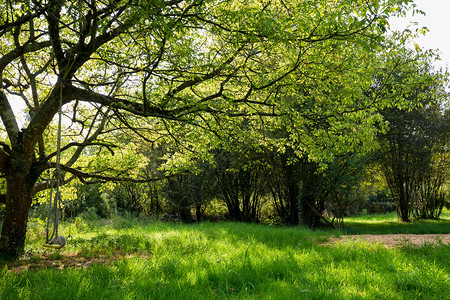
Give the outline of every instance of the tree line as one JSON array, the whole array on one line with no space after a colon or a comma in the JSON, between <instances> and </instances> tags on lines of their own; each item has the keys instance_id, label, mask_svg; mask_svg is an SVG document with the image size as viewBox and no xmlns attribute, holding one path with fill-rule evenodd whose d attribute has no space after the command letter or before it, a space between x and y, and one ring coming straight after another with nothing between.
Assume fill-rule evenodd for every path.
<instances>
[{"instance_id":1,"label":"tree line","mask_svg":"<svg viewBox=\"0 0 450 300\"><path fill-rule=\"evenodd\" d=\"M424 218L438 218L445 206L449 207L448 190L445 185L449 177L448 141L450 125L448 111L442 110L443 98L436 99L431 97L421 99L421 105L408 110L387 107L381 113L389 123L388 129L376 136L376 149L367 153L348 153L334 157L325 167L309 159L306 153L299 155L291 148L280 149L261 145L250 140L233 141L230 148L220 147L210 150L211 159L192 158L186 170L160 182L144 183L123 182L101 190L102 184L90 186L76 185L74 201L67 201L64 215L74 217L90 208L100 217L108 217L115 213L128 212L176 221L188 222L219 219L246 222L266 222L290 225L323 226L342 226L343 217L354 214L396 211L402 221ZM159 149L145 149L142 154L150 157L151 164L147 164L141 171L151 178L162 177L167 156L174 155L169 145L160 144ZM222 210L218 212L212 209L213 203L221 204Z\"/></svg>"}]
</instances>

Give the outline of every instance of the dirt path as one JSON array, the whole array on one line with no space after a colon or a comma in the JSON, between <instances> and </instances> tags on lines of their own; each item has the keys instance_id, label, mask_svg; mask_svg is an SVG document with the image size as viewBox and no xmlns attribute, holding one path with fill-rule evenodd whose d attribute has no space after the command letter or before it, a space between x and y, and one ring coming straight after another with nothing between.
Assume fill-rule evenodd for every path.
<instances>
[{"instance_id":1,"label":"dirt path","mask_svg":"<svg viewBox=\"0 0 450 300\"><path fill-rule=\"evenodd\" d=\"M360 240L367 241L371 243L381 243L389 248L405 246L421 246L425 244L429 244L438 245L442 243L446 245L450 244L450 234L398 234L376 235L366 234L368 235L344 235L337 238L333 238L328 241L327 244L332 244L339 243L343 241L356 240Z\"/></svg>"}]
</instances>

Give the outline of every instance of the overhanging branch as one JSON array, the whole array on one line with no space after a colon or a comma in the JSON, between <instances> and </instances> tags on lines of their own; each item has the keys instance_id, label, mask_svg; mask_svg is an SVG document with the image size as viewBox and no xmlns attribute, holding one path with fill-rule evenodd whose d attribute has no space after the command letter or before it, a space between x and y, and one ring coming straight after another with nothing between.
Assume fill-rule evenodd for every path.
<instances>
[{"instance_id":1,"label":"overhanging branch","mask_svg":"<svg viewBox=\"0 0 450 300\"><path fill-rule=\"evenodd\" d=\"M142 104L133 102L128 100L115 97L111 96L104 95L88 90L72 86L66 88L67 93L73 95L73 98L81 101L88 102L98 103L111 108L124 110L140 116L147 117L170 117L169 111L153 106L148 108L144 114L144 108Z\"/></svg>"},{"instance_id":2,"label":"overhanging branch","mask_svg":"<svg viewBox=\"0 0 450 300\"><path fill-rule=\"evenodd\" d=\"M110 144L98 142L80 143L76 142L72 142L61 148L61 152L68 150L69 148L76 147L82 147L83 149L88 146L98 146L107 148L109 152L113 155L114 155L114 151L112 149L113 147L117 147L117 146ZM55 152L53 152L46 157L46 161L50 160L51 158L56 156L58 154Z\"/></svg>"},{"instance_id":3,"label":"overhanging branch","mask_svg":"<svg viewBox=\"0 0 450 300\"><path fill-rule=\"evenodd\" d=\"M61 165L61 170L72 174L78 178L82 183L88 183L85 179L96 179L102 182L126 182L143 183L147 183L151 182L160 181L178 176L179 174L168 175L160 177L152 178L140 179L136 179L128 177L110 176L88 173L81 171L81 170L65 166L66 165ZM54 168L57 165L54 163L49 163L49 166Z\"/></svg>"}]
</instances>

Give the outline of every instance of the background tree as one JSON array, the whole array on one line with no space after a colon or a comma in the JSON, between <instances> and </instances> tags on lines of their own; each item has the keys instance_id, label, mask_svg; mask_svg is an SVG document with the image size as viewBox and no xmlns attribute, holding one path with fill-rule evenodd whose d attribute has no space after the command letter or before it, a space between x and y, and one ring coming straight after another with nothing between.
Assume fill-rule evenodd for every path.
<instances>
[{"instance_id":1,"label":"background tree","mask_svg":"<svg viewBox=\"0 0 450 300\"><path fill-rule=\"evenodd\" d=\"M372 159L372 154L349 153L335 158L321 174L321 188L326 194L325 200L327 213L333 218L331 223L335 223L339 227L343 227L343 218L351 214L361 213L364 202L363 197L364 190L363 188Z\"/></svg>"},{"instance_id":2,"label":"background tree","mask_svg":"<svg viewBox=\"0 0 450 300\"><path fill-rule=\"evenodd\" d=\"M199 223L202 219L203 213L206 207L213 198L217 195L214 190L214 180L211 176L213 172L209 172L210 167L208 163L202 162L198 162L198 166L196 167L197 173L189 172L168 178L166 183L161 189L162 196L164 196L167 202L169 209L168 213L186 223L194 222L192 211L195 210L195 221Z\"/></svg>"},{"instance_id":3,"label":"background tree","mask_svg":"<svg viewBox=\"0 0 450 300\"><path fill-rule=\"evenodd\" d=\"M397 69L391 75L391 81L387 84L391 95L396 94L402 96L407 105L404 109L394 108L386 108L381 112L389 123L389 127L386 133L380 135L382 150L378 158L378 165L388 185L397 207L397 212L400 219L409 222L411 214L415 217L435 217L444 204L443 196L439 192L443 184L447 168L442 163L448 148L449 137L448 122L445 118L445 110L448 105L448 96L445 90L445 82L441 73L433 73L426 61L418 60L413 68L409 63L409 70ZM410 84L412 78L422 76L425 80L422 85L414 85Z\"/></svg>"},{"instance_id":4,"label":"background tree","mask_svg":"<svg viewBox=\"0 0 450 300\"><path fill-rule=\"evenodd\" d=\"M254 222L258 221L263 201L266 191L265 187L266 179L264 175L266 171L264 162L254 149L247 149L243 151L239 146L234 152L229 151L219 150L215 151L215 167L212 171L216 184L217 196L224 201L227 207L230 219L235 221Z\"/></svg>"},{"instance_id":5,"label":"background tree","mask_svg":"<svg viewBox=\"0 0 450 300\"><path fill-rule=\"evenodd\" d=\"M302 166L292 148L289 148L284 151L272 151L268 152L269 164L267 185L274 203L277 214L283 223L291 225L295 225L299 224L299 202L301 178L301 168Z\"/></svg>"}]
</instances>

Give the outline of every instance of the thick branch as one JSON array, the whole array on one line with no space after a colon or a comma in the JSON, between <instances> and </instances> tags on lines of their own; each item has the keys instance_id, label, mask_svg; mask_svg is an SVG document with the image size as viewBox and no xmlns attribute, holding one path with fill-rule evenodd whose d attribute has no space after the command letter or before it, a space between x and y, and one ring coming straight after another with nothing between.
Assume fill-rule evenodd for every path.
<instances>
[{"instance_id":1,"label":"thick branch","mask_svg":"<svg viewBox=\"0 0 450 300\"><path fill-rule=\"evenodd\" d=\"M232 63L238 54L244 47L245 46L241 46L236 52L233 56L230 57L222 64L216 69L209 73L202 76L196 76L191 80L186 81L181 84L167 94L167 96L171 97L180 92L186 89L199 84L208 80L216 77L220 75L224 69Z\"/></svg>"},{"instance_id":2,"label":"thick branch","mask_svg":"<svg viewBox=\"0 0 450 300\"><path fill-rule=\"evenodd\" d=\"M9 145L4 142L0 141L0 145L7 154L11 154L11 149Z\"/></svg>"},{"instance_id":3,"label":"thick branch","mask_svg":"<svg viewBox=\"0 0 450 300\"><path fill-rule=\"evenodd\" d=\"M43 181L38 183L33 187L32 196L33 196L40 192L50 188L56 188L57 184L56 180L52 181L46 180ZM71 176L71 177L61 183L58 183L61 185L59 186L67 184L76 178L75 176ZM52 183L53 181L53 185Z\"/></svg>"},{"instance_id":4,"label":"thick branch","mask_svg":"<svg viewBox=\"0 0 450 300\"><path fill-rule=\"evenodd\" d=\"M50 37L51 43L60 71L65 68L66 62L64 52L61 43L59 27L60 14L60 10L61 2L57 0L53 1L50 1L49 4L52 8L48 13L46 17L47 17L48 29L48 33Z\"/></svg>"},{"instance_id":5,"label":"thick branch","mask_svg":"<svg viewBox=\"0 0 450 300\"><path fill-rule=\"evenodd\" d=\"M146 112L145 112L142 104L129 101L124 99L116 98L117 97L103 95L95 92L83 89L76 87L72 86L68 88L68 92L76 99L87 102L97 103L114 109L118 109L127 111L132 113L136 115L147 117L153 116L154 117L170 117L170 111L164 110L155 106L148 107Z\"/></svg>"},{"instance_id":6,"label":"thick branch","mask_svg":"<svg viewBox=\"0 0 450 300\"><path fill-rule=\"evenodd\" d=\"M4 71L2 70L10 63L24 54L27 53L38 51L47 47L51 46L51 45L50 41L46 41L42 42L38 42L40 43L35 42L26 44L15 48L15 49L4 55L0 58L0 73Z\"/></svg>"},{"instance_id":7,"label":"thick branch","mask_svg":"<svg viewBox=\"0 0 450 300\"><path fill-rule=\"evenodd\" d=\"M74 61L70 66L70 70L65 70L66 74L64 74L67 79L73 77L77 70L83 66L90 58L93 53L99 48L120 35L133 26L135 21L131 20L131 19L110 31L99 36L93 40L86 46L83 41L80 41L70 54L69 57L73 56Z\"/></svg>"},{"instance_id":8,"label":"thick branch","mask_svg":"<svg viewBox=\"0 0 450 300\"><path fill-rule=\"evenodd\" d=\"M108 120L108 114L109 110L104 114L99 126L91 136L87 136L84 142L80 145L78 147L75 152L66 164L66 165L71 167L78 159L81 155L86 146L91 145L97 145L105 147L110 151L113 156L115 154L111 148L115 146L109 144L103 143L94 142L103 131L107 120ZM90 132L92 128L93 127L88 131Z\"/></svg>"},{"instance_id":9,"label":"thick branch","mask_svg":"<svg viewBox=\"0 0 450 300\"><path fill-rule=\"evenodd\" d=\"M163 180L177 176L178 175L169 175L161 177L153 178L141 179L137 179L126 177L106 176L102 175L83 172L80 170L63 165L61 165L61 170L70 173L75 176L83 183L87 183L86 179L96 179L102 182L124 182L145 183L159 181ZM56 164L50 163L49 165L52 167L56 167Z\"/></svg>"},{"instance_id":10,"label":"thick branch","mask_svg":"<svg viewBox=\"0 0 450 300\"><path fill-rule=\"evenodd\" d=\"M19 128L16 119L9 102L6 96L3 92L4 91L0 90L0 117L3 123L8 135L10 141L12 146L16 144L19 132Z\"/></svg>"},{"instance_id":11,"label":"thick branch","mask_svg":"<svg viewBox=\"0 0 450 300\"><path fill-rule=\"evenodd\" d=\"M11 22L7 22L1 25L0 26L0 37L7 32L11 30L11 29L24 24L35 18L36 18L42 15L48 7L48 5L47 5L38 9L35 13L22 16L16 19L15 21Z\"/></svg>"},{"instance_id":12,"label":"thick branch","mask_svg":"<svg viewBox=\"0 0 450 300\"><path fill-rule=\"evenodd\" d=\"M73 147L78 147L76 151L81 153L83 149L87 147L88 146L99 146L104 147L108 149L113 156L115 152L111 149L114 147L118 147L117 146L110 144L98 142L86 142L80 143L76 142L72 142L61 148L61 153ZM57 152L53 152L46 157L46 161L48 161L53 157L57 156ZM77 160L75 159L72 163L68 164L71 165ZM80 156L78 155L75 157L77 158Z\"/></svg>"}]
</instances>

